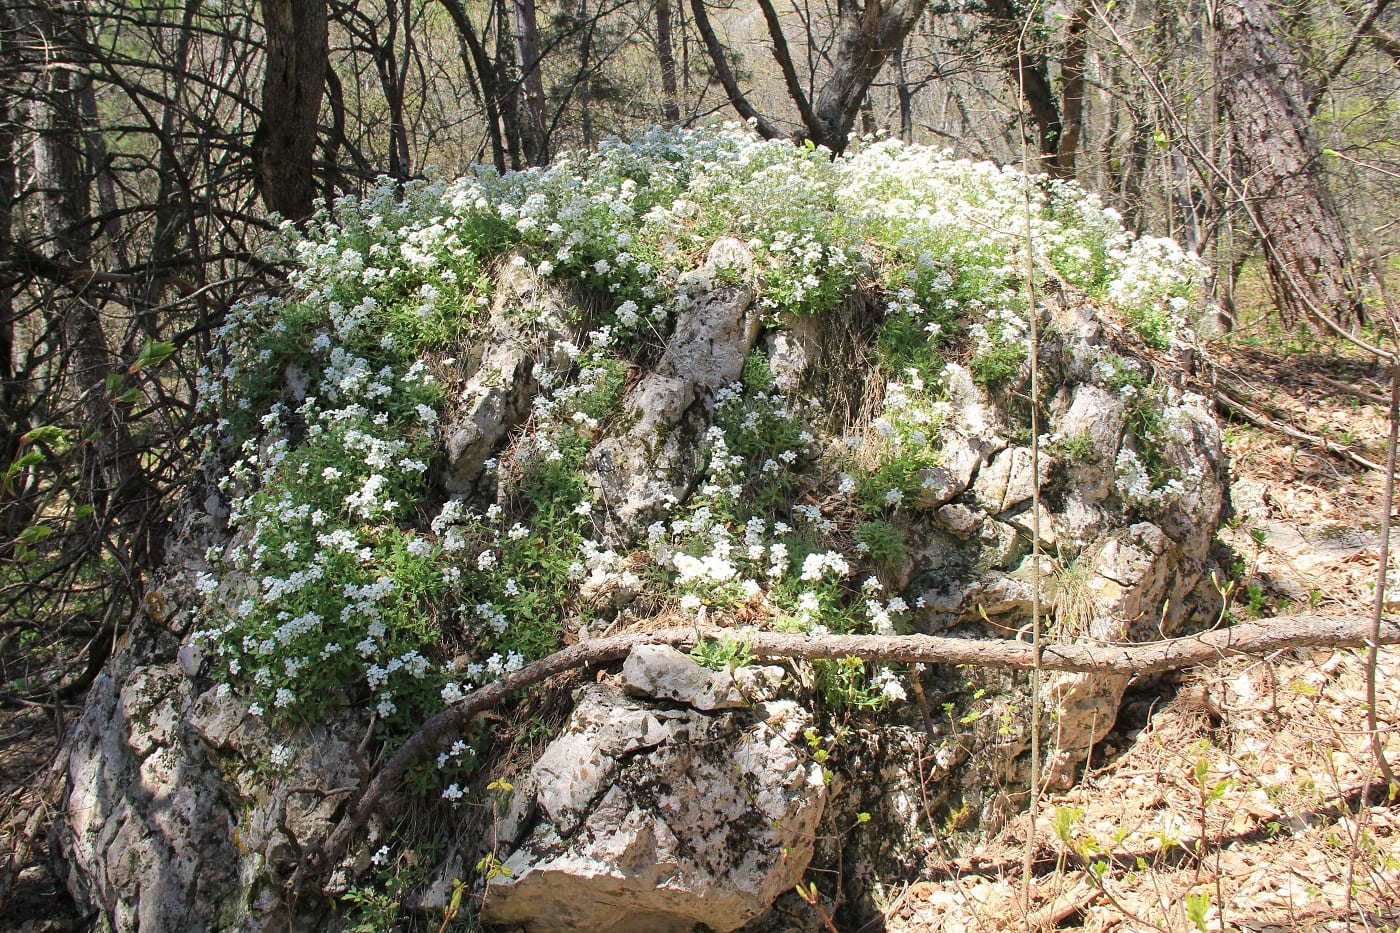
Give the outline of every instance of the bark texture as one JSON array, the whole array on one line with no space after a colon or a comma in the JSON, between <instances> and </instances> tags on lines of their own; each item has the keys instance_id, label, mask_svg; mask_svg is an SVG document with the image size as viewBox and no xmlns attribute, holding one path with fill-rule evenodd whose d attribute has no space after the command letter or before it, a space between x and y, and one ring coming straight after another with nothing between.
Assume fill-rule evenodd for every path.
<instances>
[{"instance_id":1,"label":"bark texture","mask_svg":"<svg viewBox=\"0 0 1400 933\"><path fill-rule=\"evenodd\" d=\"M1285 41L1286 29L1277 12L1264 0L1228 0L1220 5L1217 18L1219 67L1237 161L1251 209L1265 234L1263 242L1269 277L1281 310L1289 321L1326 316L1347 324L1359 323L1364 317L1350 250L1341 219L1322 172L1318 142L1309 122L1308 95L1298 61Z\"/></svg>"},{"instance_id":2,"label":"bark texture","mask_svg":"<svg viewBox=\"0 0 1400 933\"><path fill-rule=\"evenodd\" d=\"M544 95L540 65L540 55L536 7L534 0L513 0L513 26L520 73L520 87L523 98L522 118L523 142L527 162L531 165L544 165L549 158L544 109Z\"/></svg>"},{"instance_id":3,"label":"bark texture","mask_svg":"<svg viewBox=\"0 0 1400 933\"><path fill-rule=\"evenodd\" d=\"M836 18L837 41L832 74L812 96L803 86L794 65L779 13L769 0L760 0L775 58L782 72L787 92L798 109L803 129L796 135L837 153L844 151L853 126L872 83L929 6L927 0L868 0L864 3L841 4ZM726 53L709 20L703 0L692 0L691 5L697 26L719 79L734 109L768 139L790 135L757 110L744 93L729 66ZM808 44L819 45L818 38L808 35Z\"/></svg>"},{"instance_id":4,"label":"bark texture","mask_svg":"<svg viewBox=\"0 0 1400 933\"><path fill-rule=\"evenodd\" d=\"M261 0L267 47L261 118L253 140L252 153L258 191L268 209L297 221L311 215L314 197L313 160L317 139L317 127L328 64L328 34L326 0Z\"/></svg>"}]
</instances>

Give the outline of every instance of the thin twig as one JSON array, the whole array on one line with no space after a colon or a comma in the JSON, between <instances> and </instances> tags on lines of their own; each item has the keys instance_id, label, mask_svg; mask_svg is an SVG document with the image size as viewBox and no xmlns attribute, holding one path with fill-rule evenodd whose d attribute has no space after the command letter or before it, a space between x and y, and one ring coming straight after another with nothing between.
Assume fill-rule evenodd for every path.
<instances>
[{"instance_id":1,"label":"thin twig","mask_svg":"<svg viewBox=\"0 0 1400 933\"><path fill-rule=\"evenodd\" d=\"M1385 755L1378 724L1376 680L1381 620L1383 616L1388 570L1391 517L1394 499L1394 481L1397 452L1397 436L1400 432L1400 364L1391 364L1391 392L1388 415L1389 431L1387 454L1387 466L1384 476L1380 530L1379 563L1371 621L1372 633L1367 653L1366 673L1367 703L1367 723L1372 753L1383 776L1390 785L1392 795L1400 790L1400 785Z\"/></svg>"}]
</instances>

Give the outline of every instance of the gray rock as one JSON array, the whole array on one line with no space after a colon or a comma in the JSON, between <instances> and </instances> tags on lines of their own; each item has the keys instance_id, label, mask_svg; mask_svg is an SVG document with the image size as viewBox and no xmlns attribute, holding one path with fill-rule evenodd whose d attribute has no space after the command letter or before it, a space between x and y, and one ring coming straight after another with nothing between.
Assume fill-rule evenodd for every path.
<instances>
[{"instance_id":1,"label":"gray rock","mask_svg":"<svg viewBox=\"0 0 1400 933\"><path fill-rule=\"evenodd\" d=\"M1053 459L1044 449L1038 453L1036 476L1032 474L1032 451L1024 446L1002 450L978 475L973 490L977 503L993 515L999 515L1032 499L1037 478L1042 487L1046 482L1053 467Z\"/></svg>"},{"instance_id":2,"label":"gray rock","mask_svg":"<svg viewBox=\"0 0 1400 933\"><path fill-rule=\"evenodd\" d=\"M176 663L136 665L117 663L94 682L83 715L67 742L69 792L57 839L71 870L68 883L78 903L99 906L103 926L115 931L217 929L240 914L239 855L231 835L236 820L218 770L207 768L201 741L181 728L182 714L192 702L191 684Z\"/></svg>"},{"instance_id":3,"label":"gray rock","mask_svg":"<svg viewBox=\"0 0 1400 933\"><path fill-rule=\"evenodd\" d=\"M712 416L714 391L739 379L745 358L757 339L760 317L751 307L754 293L747 286L726 286L698 296L681 315L658 366L640 382L623 403L614 429L588 454L589 482L607 505L608 519L617 534L636 534L663 507L684 497L694 483L700 463L699 442ZM747 248L735 241L720 239L710 251L728 254Z\"/></svg>"},{"instance_id":4,"label":"gray rock","mask_svg":"<svg viewBox=\"0 0 1400 933\"><path fill-rule=\"evenodd\" d=\"M965 539L974 535L985 517L984 513L962 504L953 504L940 507L935 514L936 519L939 524L959 537Z\"/></svg>"},{"instance_id":5,"label":"gray rock","mask_svg":"<svg viewBox=\"0 0 1400 933\"><path fill-rule=\"evenodd\" d=\"M732 672L736 688L744 699L751 704L761 703L775 699L787 677L787 672L783 667L775 665L766 666L747 666L736 669Z\"/></svg>"},{"instance_id":6,"label":"gray rock","mask_svg":"<svg viewBox=\"0 0 1400 933\"><path fill-rule=\"evenodd\" d=\"M1087 437L1092 446L1094 460L1099 463L1113 464L1121 443L1124 424L1124 406L1120 397L1093 383L1084 383L1073 390L1072 401L1067 411L1054 425L1055 431L1067 439Z\"/></svg>"},{"instance_id":7,"label":"gray rock","mask_svg":"<svg viewBox=\"0 0 1400 933\"><path fill-rule=\"evenodd\" d=\"M919 501L921 508L932 509L950 501L967 489L980 469L1006 446L1000 432L1000 422L984 390L977 386L970 373L959 364L947 364L944 375L949 403L954 414L942 433L939 466L919 474L922 484Z\"/></svg>"},{"instance_id":8,"label":"gray rock","mask_svg":"<svg viewBox=\"0 0 1400 933\"><path fill-rule=\"evenodd\" d=\"M549 326L565 306L561 296L539 280L529 265L506 262L497 278L497 290L489 327L490 337L483 350L480 366L468 381L462 393L459 411L445 430L449 491L460 492L470 488L487 460L494 456L499 442L529 414L531 402L540 389L536 373L537 363L553 377L568 370L572 361L558 346L565 336ZM519 318L521 308L530 308L541 326L525 330L510 322Z\"/></svg>"},{"instance_id":9,"label":"gray rock","mask_svg":"<svg viewBox=\"0 0 1400 933\"><path fill-rule=\"evenodd\" d=\"M643 645L632 650L622 668L622 683L629 694L686 704L703 711L741 708L747 705L730 670L714 671L707 669L673 647L665 645Z\"/></svg>"},{"instance_id":10,"label":"gray rock","mask_svg":"<svg viewBox=\"0 0 1400 933\"><path fill-rule=\"evenodd\" d=\"M1134 640L1145 640L1159 635L1160 612L1164 601L1169 597L1168 576L1174 571L1179 548L1154 524L1142 522L1106 535L1092 556L1094 572L1090 585L1095 601L1111 624L1109 630L1094 632L1098 637L1112 638L1131 633Z\"/></svg>"},{"instance_id":11,"label":"gray rock","mask_svg":"<svg viewBox=\"0 0 1400 933\"><path fill-rule=\"evenodd\" d=\"M751 711L707 714L697 710L656 710L628 697L615 687L601 684L583 688L568 728L546 751L528 777L530 792L520 795L510 820L518 827L536 819L523 843L504 862L510 873L488 884L483 919L534 931L691 931L699 925L718 931L734 930L766 910L775 898L802 878L827 796L820 766L795 751L811 717L791 700L766 703Z\"/></svg>"},{"instance_id":12,"label":"gray rock","mask_svg":"<svg viewBox=\"0 0 1400 933\"><path fill-rule=\"evenodd\" d=\"M1044 548L1055 549L1059 543L1058 520L1042 503L1039 508L1038 532L1040 545ZM1027 541L1031 540L1036 530L1035 511L1031 508L1016 515L1006 518L1006 522L1022 534Z\"/></svg>"}]
</instances>

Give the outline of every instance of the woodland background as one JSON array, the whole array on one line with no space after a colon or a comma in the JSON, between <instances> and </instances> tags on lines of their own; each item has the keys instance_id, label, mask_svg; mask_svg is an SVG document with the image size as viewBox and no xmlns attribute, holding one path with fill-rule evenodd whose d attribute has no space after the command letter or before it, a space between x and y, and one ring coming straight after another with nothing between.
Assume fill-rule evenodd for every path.
<instances>
[{"instance_id":1,"label":"woodland background","mask_svg":"<svg viewBox=\"0 0 1400 933\"><path fill-rule=\"evenodd\" d=\"M1130 229L1172 236L1206 260L1222 324L1263 316L1284 344L1296 334L1345 332L1365 346L1393 345L1400 172L1400 3L1236 0L1157 2L850 0L583 0L537 5L534 0L34 0L0 0L0 509L0 681L7 706L60 705L81 696L146 595L181 497L195 480L195 376L227 309L243 297L278 286L288 270L260 251L283 223L304 223L320 202L484 163L505 171L546 164L560 153L657 124L688 125L740 116L764 134L842 151L854 136L886 134L1079 182L1121 213ZM1343 456L1359 438L1310 439Z\"/></svg>"}]
</instances>

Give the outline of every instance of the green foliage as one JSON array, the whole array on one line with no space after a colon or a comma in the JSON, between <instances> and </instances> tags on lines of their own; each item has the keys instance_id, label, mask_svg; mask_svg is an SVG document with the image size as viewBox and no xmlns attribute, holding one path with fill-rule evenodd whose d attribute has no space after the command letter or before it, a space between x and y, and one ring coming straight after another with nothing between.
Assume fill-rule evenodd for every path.
<instances>
[{"instance_id":1,"label":"green foliage","mask_svg":"<svg viewBox=\"0 0 1400 933\"><path fill-rule=\"evenodd\" d=\"M869 519L860 522L857 526L854 534L857 552L876 564L888 567L895 566L906 554L906 542L903 534L899 529L887 522L876 519Z\"/></svg>"},{"instance_id":2,"label":"green foliage","mask_svg":"<svg viewBox=\"0 0 1400 933\"><path fill-rule=\"evenodd\" d=\"M751 664L755 657L749 644L738 639L723 636L717 639L700 638L690 653L690 657L698 663L714 671L731 670Z\"/></svg>"},{"instance_id":3,"label":"green foliage","mask_svg":"<svg viewBox=\"0 0 1400 933\"><path fill-rule=\"evenodd\" d=\"M993 343L970 359L969 365L977 383L985 387L991 388L999 386L1011 380L1026 359L1026 349L1018 344Z\"/></svg>"},{"instance_id":4,"label":"green foliage","mask_svg":"<svg viewBox=\"0 0 1400 933\"><path fill-rule=\"evenodd\" d=\"M1090 462L1102 455L1087 429L1079 434L1072 437L1062 439L1059 444L1059 452L1067 461Z\"/></svg>"}]
</instances>

